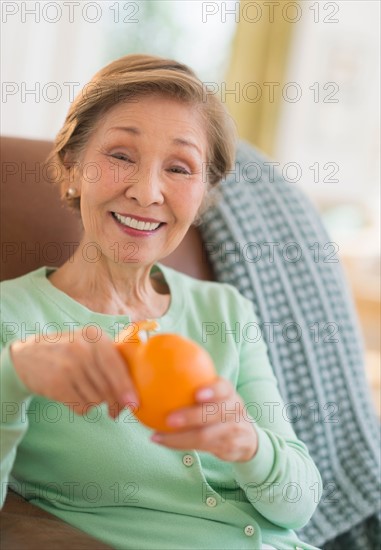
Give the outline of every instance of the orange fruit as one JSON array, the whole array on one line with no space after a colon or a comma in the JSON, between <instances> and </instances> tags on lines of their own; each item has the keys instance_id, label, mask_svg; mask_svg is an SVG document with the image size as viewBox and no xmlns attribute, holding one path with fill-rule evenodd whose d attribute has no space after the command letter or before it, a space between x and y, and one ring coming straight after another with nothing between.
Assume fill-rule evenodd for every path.
<instances>
[{"instance_id":1,"label":"orange fruit","mask_svg":"<svg viewBox=\"0 0 381 550\"><path fill-rule=\"evenodd\" d=\"M121 343L116 344L118 350L126 361L140 401L139 405L134 411L135 416L147 426L155 430L168 432L176 429L167 425L166 419L169 414L177 409L195 404L195 393L200 387L208 385L216 380L217 376L213 362L207 351L191 340L178 335L169 333L153 335L145 342L141 342L140 333L131 334ZM139 330L151 330L157 326L154 322L147 321L138 323Z\"/></svg>"}]
</instances>

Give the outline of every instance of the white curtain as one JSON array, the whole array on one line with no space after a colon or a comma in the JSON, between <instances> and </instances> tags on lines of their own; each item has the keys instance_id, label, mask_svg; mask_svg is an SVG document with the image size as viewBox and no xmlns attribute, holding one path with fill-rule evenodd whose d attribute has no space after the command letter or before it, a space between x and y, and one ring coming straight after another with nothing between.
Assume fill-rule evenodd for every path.
<instances>
[{"instance_id":1,"label":"white curtain","mask_svg":"<svg viewBox=\"0 0 381 550\"><path fill-rule=\"evenodd\" d=\"M284 101L277 139L275 156L285 170L289 164L289 176L321 204L351 202L363 205L371 216L377 217L379 213L379 150L380 120L379 116L380 82L380 34L379 30L380 2L365 1L341 1L322 3L317 13L318 3L302 2L304 19L296 27L286 82L298 84L301 96L296 102ZM299 179L296 168L293 172L291 163L299 163ZM309 9L314 4L315 12Z\"/></svg>"},{"instance_id":2,"label":"white curtain","mask_svg":"<svg viewBox=\"0 0 381 550\"><path fill-rule=\"evenodd\" d=\"M215 80L216 85L226 63L230 44L238 15L234 9L238 3L230 0L221 4L199 0L138 0L130 2L104 1L81 2L77 0L36 2L29 0L18 2L1 1L2 15L2 118L1 133L5 135L45 139L52 139L61 125L70 103L70 94L73 90L78 91L98 69L111 60L128 53L148 53L176 58L191 65L205 81ZM24 92L37 89L37 96Z\"/></svg>"},{"instance_id":3,"label":"white curtain","mask_svg":"<svg viewBox=\"0 0 381 550\"><path fill-rule=\"evenodd\" d=\"M98 17L95 8L84 13L84 18L79 5L73 13L75 17L70 17L69 7L60 2L4 2L2 13L2 50L1 67L2 95L1 108L2 114L1 131L2 135L28 137L36 139L52 139L59 129L71 101L73 92L77 92L103 64L104 48L104 25L101 17L98 22L90 23ZM18 6L17 12L13 14L5 12L6 3L9 10ZM34 93L27 92L35 89Z\"/></svg>"}]
</instances>

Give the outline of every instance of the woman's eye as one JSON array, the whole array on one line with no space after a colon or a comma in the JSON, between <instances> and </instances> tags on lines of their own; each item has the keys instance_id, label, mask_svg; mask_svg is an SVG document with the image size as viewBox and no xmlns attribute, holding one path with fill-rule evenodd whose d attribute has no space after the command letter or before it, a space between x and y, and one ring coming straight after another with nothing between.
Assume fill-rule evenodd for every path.
<instances>
[{"instance_id":1,"label":"woman's eye","mask_svg":"<svg viewBox=\"0 0 381 550\"><path fill-rule=\"evenodd\" d=\"M114 158L118 160L122 160L127 162L131 162L131 160L125 154L121 153L115 153L110 155L112 156L110 157Z\"/></svg>"},{"instance_id":2,"label":"woman's eye","mask_svg":"<svg viewBox=\"0 0 381 550\"><path fill-rule=\"evenodd\" d=\"M172 167L170 170L171 172L181 174L187 175L191 175L191 173L189 171L182 167L179 167L175 166L177 167Z\"/></svg>"}]
</instances>

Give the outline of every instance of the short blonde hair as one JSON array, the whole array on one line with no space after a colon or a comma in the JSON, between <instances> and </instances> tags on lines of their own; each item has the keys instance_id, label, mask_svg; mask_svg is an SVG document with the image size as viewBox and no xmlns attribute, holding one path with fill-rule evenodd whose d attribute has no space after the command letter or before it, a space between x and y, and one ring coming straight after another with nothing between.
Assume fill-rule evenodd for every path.
<instances>
[{"instance_id":1,"label":"short blonde hair","mask_svg":"<svg viewBox=\"0 0 381 550\"><path fill-rule=\"evenodd\" d=\"M80 198L67 196L67 169L65 165L65 157L68 152L77 159L85 149L88 141L101 116L112 107L118 103L131 101L143 95L165 95L198 107L206 125L208 145L206 175L209 191L219 183L233 165L235 156L236 136L235 126L223 103L206 88L189 67L176 61L148 55L137 54L125 56L112 62L97 72L91 80L76 97L70 108L64 123L55 140L53 150L46 162L47 166L54 165L56 174L59 174L55 181L61 185L61 196L66 199L69 205L77 209L80 207ZM213 202L207 197L214 194L209 192L200 210L204 211Z\"/></svg>"}]
</instances>

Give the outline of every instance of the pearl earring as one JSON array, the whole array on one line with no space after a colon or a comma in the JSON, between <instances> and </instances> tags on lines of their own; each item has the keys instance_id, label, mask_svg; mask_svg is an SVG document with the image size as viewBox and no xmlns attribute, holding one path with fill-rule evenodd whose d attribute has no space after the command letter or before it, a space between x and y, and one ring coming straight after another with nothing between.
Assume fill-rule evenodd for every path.
<instances>
[{"instance_id":1,"label":"pearl earring","mask_svg":"<svg viewBox=\"0 0 381 550\"><path fill-rule=\"evenodd\" d=\"M77 194L78 191L77 188L73 187L69 187L66 192L65 195L65 196L67 199L74 198Z\"/></svg>"}]
</instances>

